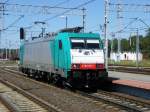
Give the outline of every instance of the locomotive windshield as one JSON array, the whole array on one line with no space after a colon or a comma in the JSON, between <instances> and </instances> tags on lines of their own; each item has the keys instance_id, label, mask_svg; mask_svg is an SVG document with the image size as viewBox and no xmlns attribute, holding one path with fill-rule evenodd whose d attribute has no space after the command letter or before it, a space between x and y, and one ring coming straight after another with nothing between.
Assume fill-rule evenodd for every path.
<instances>
[{"instance_id":1,"label":"locomotive windshield","mask_svg":"<svg viewBox=\"0 0 150 112\"><path fill-rule=\"evenodd\" d=\"M85 47L85 41L80 39L72 39L71 42L72 49L84 49Z\"/></svg>"},{"instance_id":2,"label":"locomotive windshield","mask_svg":"<svg viewBox=\"0 0 150 112\"><path fill-rule=\"evenodd\" d=\"M99 47L103 45L100 45L100 43L99 39L71 39L71 48L74 49L102 49L102 47Z\"/></svg>"},{"instance_id":3,"label":"locomotive windshield","mask_svg":"<svg viewBox=\"0 0 150 112\"><path fill-rule=\"evenodd\" d=\"M99 49L100 48L99 41L100 40L86 40L86 48L89 49Z\"/></svg>"}]
</instances>

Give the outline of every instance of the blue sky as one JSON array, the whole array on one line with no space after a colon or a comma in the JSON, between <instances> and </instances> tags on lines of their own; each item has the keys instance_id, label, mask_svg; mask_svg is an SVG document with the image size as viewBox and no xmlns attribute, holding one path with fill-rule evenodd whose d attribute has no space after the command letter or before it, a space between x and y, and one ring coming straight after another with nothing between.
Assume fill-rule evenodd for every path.
<instances>
[{"instance_id":1,"label":"blue sky","mask_svg":"<svg viewBox=\"0 0 150 112\"><path fill-rule=\"evenodd\" d=\"M1 40L2 44L0 46L3 47L8 47L15 48L19 46L19 27L25 27L33 25L35 21L42 21L46 19L50 18L54 16L54 14L45 15L39 14L35 14L36 10L37 11L34 7L34 11L32 8L32 10L26 7L26 9L19 9L19 11L21 10L27 12L25 13L17 13L13 11L13 10L17 11L13 8L14 9L7 9L11 11L6 11L6 14L9 14L3 16L3 22L1 21L3 24L3 28L5 28L10 25L15 21L22 15L24 15L24 17L23 17L11 27L10 26L8 30L2 32ZM102 34L100 30L100 25L104 25L104 0L97 0L92 3L85 6L87 15L86 18L86 32L91 32L89 31L96 32ZM9 0L8 3L13 4L35 5L46 6L54 6L60 3L67 1L67 0L13 0ZM122 23L123 23L122 27L124 27L133 19L128 19L130 18L134 18L138 17L143 20L146 24L150 24L149 19L150 21L150 13L144 13L138 12L140 13L132 12L124 12L126 13L122 13L122 14L124 18ZM60 17L56 18L48 21L46 21L46 31L49 32L55 32L59 30L60 29L65 27L65 19ZM68 27L78 26L82 26L82 16L72 15L67 15L68 19ZM109 33L118 31L118 27L117 23L116 14L115 12L111 12L109 18ZM58 6L65 7L75 7L89 0L68 0L68 1L68 2ZM41 31L40 26L41 25L34 25L32 28L27 30L27 36L29 39L31 35L31 31L39 31L37 32L32 32L32 35L35 36ZM121 0L124 2L122 3L133 4L150 4L150 0ZM140 27L145 28L146 26L142 23L138 21L130 25L130 28L136 28L140 26ZM127 29L126 32L121 34L122 38L128 37L130 34L130 32L133 36L134 32L129 31L127 31L131 29ZM117 0L110 0L111 3L117 3ZM65 10L58 10L57 13L61 13ZM75 11L73 12L80 15L80 11ZM140 34L144 34L146 32L144 31L140 31ZM56 12L56 10L51 10L51 12ZM5 0L1 0L1 2L3 1ZM133 8L136 9L136 7ZM111 38L111 36L108 37ZM117 33L116 36L117 38Z\"/></svg>"}]
</instances>

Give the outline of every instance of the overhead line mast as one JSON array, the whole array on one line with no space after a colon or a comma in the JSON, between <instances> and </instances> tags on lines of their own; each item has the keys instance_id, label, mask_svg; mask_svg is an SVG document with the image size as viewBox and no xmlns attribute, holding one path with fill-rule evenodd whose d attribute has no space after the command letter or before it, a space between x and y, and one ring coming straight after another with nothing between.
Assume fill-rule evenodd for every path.
<instances>
[{"instance_id":1,"label":"overhead line mast","mask_svg":"<svg viewBox=\"0 0 150 112\"><path fill-rule=\"evenodd\" d=\"M85 30L85 20L86 14L85 13L86 9L84 8L82 9L83 13L83 33Z\"/></svg>"},{"instance_id":2,"label":"overhead line mast","mask_svg":"<svg viewBox=\"0 0 150 112\"><path fill-rule=\"evenodd\" d=\"M118 31L122 29L122 18L123 18L121 14L122 10L122 4L121 6L122 0L118 0L117 14L118 24ZM118 32L118 52L117 61L120 61L121 45L121 33L123 32Z\"/></svg>"},{"instance_id":3,"label":"overhead line mast","mask_svg":"<svg viewBox=\"0 0 150 112\"><path fill-rule=\"evenodd\" d=\"M0 53L1 53L2 41L1 43L2 37L2 30L4 27L4 4L0 4Z\"/></svg>"},{"instance_id":4,"label":"overhead line mast","mask_svg":"<svg viewBox=\"0 0 150 112\"><path fill-rule=\"evenodd\" d=\"M109 4L109 0L105 0L105 11L104 14L105 14L104 18L105 16L104 21L105 21L104 26L104 30L105 44L105 50L104 48L105 52L105 67L108 71L108 14Z\"/></svg>"}]
</instances>

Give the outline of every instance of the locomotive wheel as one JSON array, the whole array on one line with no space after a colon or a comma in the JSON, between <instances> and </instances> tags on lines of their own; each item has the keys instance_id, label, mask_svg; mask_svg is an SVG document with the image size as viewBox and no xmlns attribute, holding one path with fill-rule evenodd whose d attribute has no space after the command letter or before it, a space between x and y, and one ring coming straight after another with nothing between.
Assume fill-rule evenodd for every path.
<instances>
[{"instance_id":1,"label":"locomotive wheel","mask_svg":"<svg viewBox=\"0 0 150 112\"><path fill-rule=\"evenodd\" d=\"M66 83L68 87L72 89L77 87L76 86L76 85L71 77L69 77L68 76L67 81Z\"/></svg>"},{"instance_id":2,"label":"locomotive wheel","mask_svg":"<svg viewBox=\"0 0 150 112\"><path fill-rule=\"evenodd\" d=\"M54 74L52 83L57 86L62 86L62 81L60 76L59 75L55 75Z\"/></svg>"}]
</instances>

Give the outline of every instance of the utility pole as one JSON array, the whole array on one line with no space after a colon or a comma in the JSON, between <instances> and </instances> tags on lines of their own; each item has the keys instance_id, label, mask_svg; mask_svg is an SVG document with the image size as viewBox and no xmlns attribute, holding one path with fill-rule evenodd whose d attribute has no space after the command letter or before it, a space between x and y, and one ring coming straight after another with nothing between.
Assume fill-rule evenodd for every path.
<instances>
[{"instance_id":1,"label":"utility pole","mask_svg":"<svg viewBox=\"0 0 150 112\"><path fill-rule=\"evenodd\" d=\"M2 51L1 47L1 43L3 42L1 42L2 32L3 26L2 28L2 23L3 11L2 13L3 9L3 4L0 4L0 56L1 54L1 49Z\"/></svg>"},{"instance_id":2,"label":"utility pole","mask_svg":"<svg viewBox=\"0 0 150 112\"><path fill-rule=\"evenodd\" d=\"M65 16L63 15L59 17L64 18L65 18L65 27L68 28L68 16Z\"/></svg>"},{"instance_id":3,"label":"utility pole","mask_svg":"<svg viewBox=\"0 0 150 112\"><path fill-rule=\"evenodd\" d=\"M118 24L118 31L120 31L122 28L122 19L121 21L122 17L121 18L122 5L121 7L122 0L118 0L117 14ZM118 32L118 52L117 61L120 61L121 45L121 33L122 32Z\"/></svg>"},{"instance_id":4,"label":"utility pole","mask_svg":"<svg viewBox=\"0 0 150 112\"><path fill-rule=\"evenodd\" d=\"M115 33L111 33L112 38L111 43L111 55L113 52L114 43Z\"/></svg>"},{"instance_id":5,"label":"utility pole","mask_svg":"<svg viewBox=\"0 0 150 112\"><path fill-rule=\"evenodd\" d=\"M105 51L105 67L107 71L108 69L108 9L109 7L108 0L105 0L105 11L104 14L105 14L104 18L105 16L104 21L105 21L104 26L104 32L105 42L105 46L104 51L105 49L104 53Z\"/></svg>"},{"instance_id":6,"label":"utility pole","mask_svg":"<svg viewBox=\"0 0 150 112\"><path fill-rule=\"evenodd\" d=\"M139 29L137 27L137 31L136 42L136 66L138 70L139 68Z\"/></svg>"},{"instance_id":7,"label":"utility pole","mask_svg":"<svg viewBox=\"0 0 150 112\"><path fill-rule=\"evenodd\" d=\"M1 52L1 34L2 36L1 32L2 32L0 27L0 59L2 57Z\"/></svg>"},{"instance_id":8,"label":"utility pole","mask_svg":"<svg viewBox=\"0 0 150 112\"><path fill-rule=\"evenodd\" d=\"M2 48L2 33L4 26L4 13L5 15L4 11L5 7L4 6L5 4L4 3L0 3L0 54L4 55L2 54L4 54L4 50ZM1 51L2 51L2 52L1 53Z\"/></svg>"},{"instance_id":9,"label":"utility pole","mask_svg":"<svg viewBox=\"0 0 150 112\"><path fill-rule=\"evenodd\" d=\"M8 43L7 42L7 38L6 41L6 50L5 54L6 52L5 57L6 61L8 59L7 54L8 56L7 50L8 46L7 48Z\"/></svg>"},{"instance_id":10,"label":"utility pole","mask_svg":"<svg viewBox=\"0 0 150 112\"><path fill-rule=\"evenodd\" d=\"M66 18L66 29L68 26L68 17L66 16L65 20Z\"/></svg>"},{"instance_id":11,"label":"utility pole","mask_svg":"<svg viewBox=\"0 0 150 112\"><path fill-rule=\"evenodd\" d=\"M83 15L82 13L83 19L83 32L85 32L85 20L86 14L85 13L86 9L84 7L82 10Z\"/></svg>"},{"instance_id":12,"label":"utility pole","mask_svg":"<svg viewBox=\"0 0 150 112\"><path fill-rule=\"evenodd\" d=\"M11 58L11 41L9 39L9 44L8 42L9 46L8 50L9 56L9 61Z\"/></svg>"}]
</instances>

